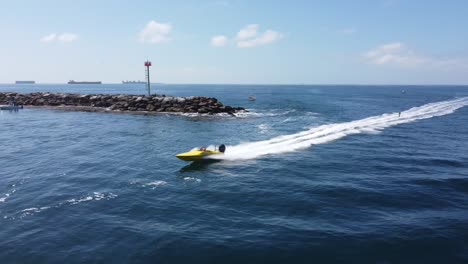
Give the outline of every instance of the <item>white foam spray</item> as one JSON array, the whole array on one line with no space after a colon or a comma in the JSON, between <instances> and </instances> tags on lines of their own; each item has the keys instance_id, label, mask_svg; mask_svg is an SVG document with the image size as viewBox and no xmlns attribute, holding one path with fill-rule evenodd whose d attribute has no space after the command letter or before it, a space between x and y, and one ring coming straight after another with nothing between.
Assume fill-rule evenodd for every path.
<instances>
[{"instance_id":1,"label":"white foam spray","mask_svg":"<svg viewBox=\"0 0 468 264\"><path fill-rule=\"evenodd\" d=\"M234 146L227 146L225 154L210 156L211 158L231 160L248 159L254 159L258 157L266 155L293 152L298 150L307 148L314 145L327 143L344 137L348 135L367 133L378 133L388 127L413 122L424 119L451 114L458 109L468 105L468 97L464 97L458 99L431 103L409 109L400 113L389 113L349 122L323 125L301 132L294 134L276 137L269 140L245 143Z\"/></svg>"}]
</instances>

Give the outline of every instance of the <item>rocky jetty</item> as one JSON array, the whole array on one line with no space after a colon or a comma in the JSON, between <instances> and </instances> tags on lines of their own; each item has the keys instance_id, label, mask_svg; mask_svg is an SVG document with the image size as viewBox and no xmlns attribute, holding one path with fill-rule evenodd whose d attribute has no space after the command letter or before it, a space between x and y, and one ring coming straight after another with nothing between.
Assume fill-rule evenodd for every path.
<instances>
[{"instance_id":1,"label":"rocky jetty","mask_svg":"<svg viewBox=\"0 0 468 264\"><path fill-rule=\"evenodd\" d=\"M132 95L122 94L118 95L102 94L81 94L59 93L39 92L26 94L20 93L9 92L5 93L0 93L0 104L6 104L14 100L19 105L39 107L49 107L58 108L66 110L104 112L119 112L152 113L164 112L177 113L188 113L211 114L225 113L233 115L235 112L246 111L243 107L233 107L224 105L215 98L193 96L189 97L177 97L161 95L143 96L145 95Z\"/></svg>"}]
</instances>

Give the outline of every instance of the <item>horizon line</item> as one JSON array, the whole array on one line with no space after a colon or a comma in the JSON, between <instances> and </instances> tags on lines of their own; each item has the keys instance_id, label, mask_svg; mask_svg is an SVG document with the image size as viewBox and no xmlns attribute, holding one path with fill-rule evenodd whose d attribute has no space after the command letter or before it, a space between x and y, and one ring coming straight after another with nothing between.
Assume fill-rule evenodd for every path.
<instances>
[{"instance_id":1,"label":"horizon line","mask_svg":"<svg viewBox=\"0 0 468 264\"><path fill-rule=\"evenodd\" d=\"M468 82L467 84L403 84L367 84L339 83L331 83L327 84L321 83L262 83L166 83L156 82L150 84L155 85L222 85L245 86L287 86L291 85L300 86L468 86ZM37 85L69 85L68 83L54 82L48 82L27 84L5 83L0 82L0 85L30 86ZM100 84L89 84L92 85L130 85L133 83L127 84L119 82L103 82ZM83 85L89 85L87 84L80 84ZM142 85L147 83L143 83Z\"/></svg>"}]
</instances>

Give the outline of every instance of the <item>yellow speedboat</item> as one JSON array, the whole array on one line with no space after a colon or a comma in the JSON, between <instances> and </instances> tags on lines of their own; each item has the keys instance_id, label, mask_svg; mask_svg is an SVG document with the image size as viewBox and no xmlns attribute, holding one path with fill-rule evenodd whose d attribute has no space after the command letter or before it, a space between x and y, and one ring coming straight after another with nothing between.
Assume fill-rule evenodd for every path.
<instances>
[{"instance_id":1,"label":"yellow speedboat","mask_svg":"<svg viewBox=\"0 0 468 264\"><path fill-rule=\"evenodd\" d=\"M176 157L182 160L187 161L195 161L202 160L204 157L214 155L219 155L224 154L225 149L225 145L220 145L218 149L219 150L209 150L205 148L194 149L188 152L177 154Z\"/></svg>"}]
</instances>

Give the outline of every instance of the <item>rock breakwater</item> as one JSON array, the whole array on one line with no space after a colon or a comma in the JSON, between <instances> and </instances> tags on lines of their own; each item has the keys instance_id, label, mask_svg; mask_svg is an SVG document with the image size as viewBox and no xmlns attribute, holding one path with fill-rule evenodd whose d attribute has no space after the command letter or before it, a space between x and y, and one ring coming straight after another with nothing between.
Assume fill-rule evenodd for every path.
<instances>
[{"instance_id":1,"label":"rock breakwater","mask_svg":"<svg viewBox=\"0 0 468 264\"><path fill-rule=\"evenodd\" d=\"M159 112L182 113L216 114L225 113L233 115L234 113L247 110L241 107L234 107L222 104L215 98L195 96L187 97L180 97L153 95L152 96L119 94L120 95L102 94L79 94L38 92L25 94L21 93L8 92L6 93L0 93L0 104L7 104L13 101L19 105L41 107L50 107L76 111L115 112L155 113Z\"/></svg>"}]
</instances>

